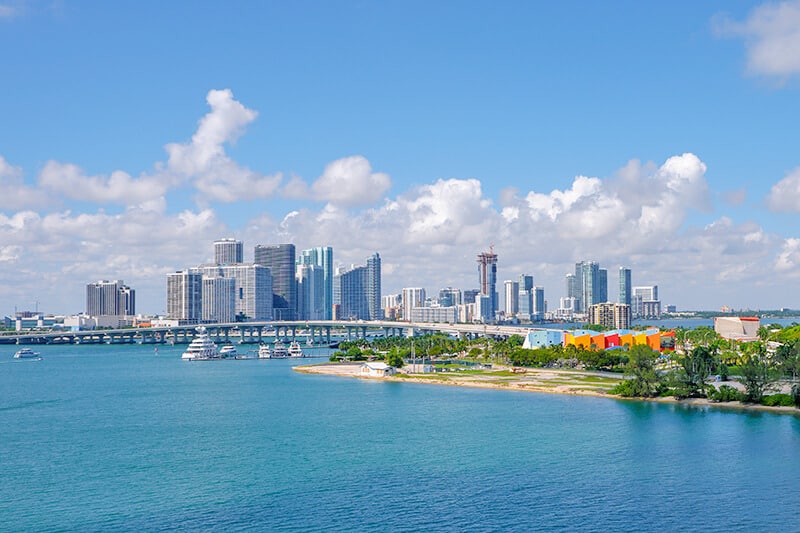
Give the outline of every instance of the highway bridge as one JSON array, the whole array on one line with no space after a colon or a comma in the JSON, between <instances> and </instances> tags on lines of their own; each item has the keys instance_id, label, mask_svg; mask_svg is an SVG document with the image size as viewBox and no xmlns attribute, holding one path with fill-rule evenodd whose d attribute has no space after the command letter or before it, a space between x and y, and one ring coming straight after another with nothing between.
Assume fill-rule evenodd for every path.
<instances>
[{"instance_id":1,"label":"highway bridge","mask_svg":"<svg viewBox=\"0 0 800 533\"><path fill-rule=\"evenodd\" d=\"M337 341L384 336L413 336L439 332L463 338L491 337L496 338L506 338L512 335L524 335L536 328L478 324L417 323L390 321L270 321L266 322L247 322L204 325L210 336L219 343L259 344L263 342L306 340L310 344L329 346ZM197 325L86 330L82 331L28 331L0 336L0 344L188 344L195 337Z\"/></svg>"}]
</instances>

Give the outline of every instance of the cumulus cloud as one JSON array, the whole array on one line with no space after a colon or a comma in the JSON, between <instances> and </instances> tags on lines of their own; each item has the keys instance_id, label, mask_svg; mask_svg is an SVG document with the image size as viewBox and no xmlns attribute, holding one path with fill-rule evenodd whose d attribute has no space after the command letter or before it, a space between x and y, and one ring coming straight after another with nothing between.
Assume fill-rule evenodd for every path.
<instances>
[{"instance_id":1,"label":"cumulus cloud","mask_svg":"<svg viewBox=\"0 0 800 533\"><path fill-rule=\"evenodd\" d=\"M167 190L167 185L160 177L143 175L135 179L125 172L118 170L113 172L108 176L88 176L81 168L74 164L57 162L52 160L47 162L40 173L38 182L40 186L52 192L68 198L98 203L112 203L124 205L132 205L149 202L164 195Z\"/></svg>"},{"instance_id":2,"label":"cumulus cloud","mask_svg":"<svg viewBox=\"0 0 800 533\"><path fill-rule=\"evenodd\" d=\"M800 238L787 238L783 243L775 263L776 270L783 273L788 273L796 277L798 276L800 264Z\"/></svg>"},{"instance_id":3,"label":"cumulus cloud","mask_svg":"<svg viewBox=\"0 0 800 533\"><path fill-rule=\"evenodd\" d=\"M772 186L766 200L767 207L772 211L779 212L800 212L800 167L797 167L784 178Z\"/></svg>"},{"instance_id":4,"label":"cumulus cloud","mask_svg":"<svg viewBox=\"0 0 800 533\"><path fill-rule=\"evenodd\" d=\"M231 90L210 90L206 99L211 111L200 120L198 127L190 142L186 143L171 143L164 146L169 156L166 167L167 172L176 174L184 179L192 180L202 195L208 199L226 202L257 198L265 198L273 195L279 186L282 179L280 174L264 175L241 166L226 154L225 145L234 144L243 133L247 125L256 119L258 112L247 108L235 99Z\"/></svg>"},{"instance_id":5,"label":"cumulus cloud","mask_svg":"<svg viewBox=\"0 0 800 533\"><path fill-rule=\"evenodd\" d=\"M0 209L22 209L46 205L48 201L47 197L43 192L29 186L24 183L22 168L9 164L1 154L0 156L0 190L2 190L2 194L0 194Z\"/></svg>"},{"instance_id":6,"label":"cumulus cloud","mask_svg":"<svg viewBox=\"0 0 800 533\"><path fill-rule=\"evenodd\" d=\"M317 199L329 202L337 206L348 207L370 205L380 201L391 186L391 180L388 174L373 172L369 161L362 156L357 155L339 159L330 163L326 166L322 175L311 186L311 191Z\"/></svg>"},{"instance_id":7,"label":"cumulus cloud","mask_svg":"<svg viewBox=\"0 0 800 533\"><path fill-rule=\"evenodd\" d=\"M778 3L767 3L755 8L744 21L738 22L725 17L718 17L714 28L720 36L735 36L744 38L747 52L747 70L754 74L782 78L800 73L800 1L792 0Z\"/></svg>"}]
</instances>

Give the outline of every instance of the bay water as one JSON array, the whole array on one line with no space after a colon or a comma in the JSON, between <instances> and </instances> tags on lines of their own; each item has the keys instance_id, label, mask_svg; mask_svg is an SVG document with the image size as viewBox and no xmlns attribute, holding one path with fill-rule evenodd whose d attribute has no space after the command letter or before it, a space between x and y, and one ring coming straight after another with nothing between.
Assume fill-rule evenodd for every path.
<instances>
[{"instance_id":1,"label":"bay water","mask_svg":"<svg viewBox=\"0 0 800 533\"><path fill-rule=\"evenodd\" d=\"M17 531L796 531L800 529L800 420L797 416L595 398L376 381L295 373L290 367L314 360L180 361L181 347L85 346L41 346L42 361L13 361L13 346L0 349L0 530Z\"/></svg>"}]
</instances>

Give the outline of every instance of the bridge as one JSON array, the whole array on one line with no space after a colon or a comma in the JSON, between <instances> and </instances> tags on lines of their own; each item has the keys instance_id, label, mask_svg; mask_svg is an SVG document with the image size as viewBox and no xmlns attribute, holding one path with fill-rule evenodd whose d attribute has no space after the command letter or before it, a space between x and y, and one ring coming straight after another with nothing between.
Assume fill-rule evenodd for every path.
<instances>
[{"instance_id":1,"label":"bridge","mask_svg":"<svg viewBox=\"0 0 800 533\"><path fill-rule=\"evenodd\" d=\"M524 335L537 329L513 326L449 323L423 323L388 321L270 321L266 322L247 322L204 325L211 338L220 343L259 344L263 342L306 340L311 344L329 346L337 340L353 340L381 336L413 336L439 332L463 338L491 337L496 338L506 338L512 335ZM0 344L188 344L195 337L197 325L183 325L181 326L104 329L77 331L30 331L0 336Z\"/></svg>"}]
</instances>

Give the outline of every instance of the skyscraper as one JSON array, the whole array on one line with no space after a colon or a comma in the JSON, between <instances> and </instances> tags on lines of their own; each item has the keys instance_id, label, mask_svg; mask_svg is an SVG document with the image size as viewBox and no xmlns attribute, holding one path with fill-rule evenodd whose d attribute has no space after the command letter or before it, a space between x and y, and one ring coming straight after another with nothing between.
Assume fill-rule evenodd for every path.
<instances>
[{"instance_id":1,"label":"skyscraper","mask_svg":"<svg viewBox=\"0 0 800 533\"><path fill-rule=\"evenodd\" d=\"M230 238L221 239L214 242L214 260L215 264L222 265L241 263L243 262L243 245L242 241Z\"/></svg>"},{"instance_id":2,"label":"skyscraper","mask_svg":"<svg viewBox=\"0 0 800 533\"><path fill-rule=\"evenodd\" d=\"M367 276L366 285L367 297L367 302L369 314L369 320L379 320L383 319L383 311L381 307L381 259L378 253L376 252L366 260Z\"/></svg>"},{"instance_id":3,"label":"skyscraper","mask_svg":"<svg viewBox=\"0 0 800 533\"><path fill-rule=\"evenodd\" d=\"M413 288L402 288L403 321L411 321L412 313L412 309L416 307L421 307L425 305L426 295L425 289L420 287Z\"/></svg>"},{"instance_id":4,"label":"skyscraper","mask_svg":"<svg viewBox=\"0 0 800 533\"><path fill-rule=\"evenodd\" d=\"M490 246L490 252L483 252L477 256L479 285L481 294L489 297L490 301L488 314L489 320L493 319L498 309L496 286L497 270L497 255L493 253L493 247Z\"/></svg>"},{"instance_id":5,"label":"skyscraper","mask_svg":"<svg viewBox=\"0 0 800 533\"><path fill-rule=\"evenodd\" d=\"M533 307L532 320L544 320L546 311L546 306L545 302L544 289L542 286L535 286L532 291L533 295L532 299L533 303Z\"/></svg>"},{"instance_id":6,"label":"skyscraper","mask_svg":"<svg viewBox=\"0 0 800 533\"><path fill-rule=\"evenodd\" d=\"M218 276L203 276L202 281L202 321L206 323L230 323L235 321L236 314L235 285L235 279Z\"/></svg>"},{"instance_id":7,"label":"skyscraper","mask_svg":"<svg viewBox=\"0 0 800 533\"><path fill-rule=\"evenodd\" d=\"M322 269L323 281L323 299L320 305L324 315L319 318L326 320L330 320L332 316L332 306L334 301L333 294L333 282L334 278L333 261L333 251L331 247L317 247L301 251L297 259L297 264L315 265Z\"/></svg>"},{"instance_id":8,"label":"skyscraper","mask_svg":"<svg viewBox=\"0 0 800 533\"><path fill-rule=\"evenodd\" d=\"M202 317L202 275L198 269L189 269L167 274L167 317L188 323L198 323Z\"/></svg>"},{"instance_id":9,"label":"skyscraper","mask_svg":"<svg viewBox=\"0 0 800 533\"><path fill-rule=\"evenodd\" d=\"M297 299L298 303L297 314L298 319L305 320L325 320L325 292L324 273L323 268L315 264L298 264L296 273L297 279Z\"/></svg>"},{"instance_id":10,"label":"skyscraper","mask_svg":"<svg viewBox=\"0 0 800 533\"><path fill-rule=\"evenodd\" d=\"M511 317L516 316L520 309L519 300L519 283L511 280L504 280L504 287L505 305L504 310L506 317Z\"/></svg>"},{"instance_id":11,"label":"skyscraper","mask_svg":"<svg viewBox=\"0 0 800 533\"><path fill-rule=\"evenodd\" d=\"M254 263L269 268L272 275L273 305L274 320L292 320L296 319L297 300L295 244L278 244L276 245L256 245L254 252Z\"/></svg>"},{"instance_id":12,"label":"skyscraper","mask_svg":"<svg viewBox=\"0 0 800 533\"><path fill-rule=\"evenodd\" d=\"M599 268L599 264L593 261L582 261L576 263L574 277L567 277L567 296L576 298L576 304L580 313L588 313L589 306L606 301L608 296L607 279L607 270Z\"/></svg>"},{"instance_id":13,"label":"skyscraper","mask_svg":"<svg viewBox=\"0 0 800 533\"><path fill-rule=\"evenodd\" d=\"M102 280L95 283L87 284L86 289L87 300L86 309L86 314L93 316L126 316L135 315L135 290L125 285L122 280L106 281L108 280Z\"/></svg>"},{"instance_id":14,"label":"skyscraper","mask_svg":"<svg viewBox=\"0 0 800 533\"><path fill-rule=\"evenodd\" d=\"M335 304L339 304L339 319L354 319L369 320L369 307L367 299L367 272L368 270L366 266L358 266L345 270L340 270L334 277L334 284Z\"/></svg>"},{"instance_id":15,"label":"skyscraper","mask_svg":"<svg viewBox=\"0 0 800 533\"><path fill-rule=\"evenodd\" d=\"M525 320L531 320L534 312L533 293L534 284L533 283L533 276L524 274L519 275L518 308L518 317Z\"/></svg>"},{"instance_id":16,"label":"skyscraper","mask_svg":"<svg viewBox=\"0 0 800 533\"><path fill-rule=\"evenodd\" d=\"M631 306L632 302L632 282L631 269L621 266L619 269L619 295L618 302L624 304Z\"/></svg>"},{"instance_id":17,"label":"skyscraper","mask_svg":"<svg viewBox=\"0 0 800 533\"><path fill-rule=\"evenodd\" d=\"M272 278L270 269L257 264L243 263L244 264L205 266L200 268L203 276L209 278L220 277L234 279L234 298L236 315L244 319L260 321L273 319L273 301Z\"/></svg>"}]
</instances>

